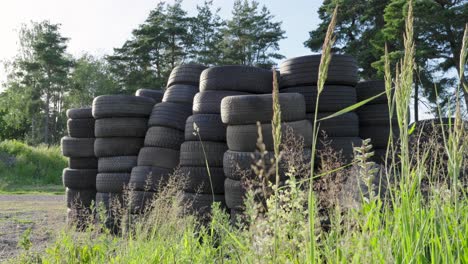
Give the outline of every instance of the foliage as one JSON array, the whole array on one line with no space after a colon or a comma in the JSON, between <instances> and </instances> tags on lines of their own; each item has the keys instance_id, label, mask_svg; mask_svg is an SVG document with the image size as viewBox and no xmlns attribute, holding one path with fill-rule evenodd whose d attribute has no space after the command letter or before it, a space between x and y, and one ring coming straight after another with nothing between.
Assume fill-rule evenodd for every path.
<instances>
[{"instance_id":1,"label":"foliage","mask_svg":"<svg viewBox=\"0 0 468 264\"><path fill-rule=\"evenodd\" d=\"M18 141L0 141L0 192L7 191L31 191L44 189L43 186L52 185L56 186L61 184L61 176L62 171L67 165L66 159L61 155L60 148L56 146L52 147L40 146L36 147L32 147ZM34 185L36 188L29 188ZM63 187L58 187L63 191Z\"/></svg>"}]
</instances>

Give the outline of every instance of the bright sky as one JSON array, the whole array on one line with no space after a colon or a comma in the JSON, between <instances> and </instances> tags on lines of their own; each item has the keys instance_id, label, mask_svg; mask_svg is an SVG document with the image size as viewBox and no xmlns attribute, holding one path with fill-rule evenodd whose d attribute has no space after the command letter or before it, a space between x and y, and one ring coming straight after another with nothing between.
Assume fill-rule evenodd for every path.
<instances>
[{"instance_id":1,"label":"bright sky","mask_svg":"<svg viewBox=\"0 0 468 264\"><path fill-rule=\"evenodd\" d=\"M150 12L160 0L83 0L79 1L49 0L6 0L0 2L0 61L13 57L17 53L18 30L23 22L49 20L53 23L62 23L61 31L64 36L70 38L68 45L68 52L76 56L86 52L96 55L110 54L113 48L121 46L131 35L131 31L144 21ZM281 53L288 57L298 56L310 53L302 44L308 37L308 32L314 28L320 22L316 11L323 1L317 0L293 0L289 2L281 0L257 0L262 5L266 5L278 21L283 21L283 28L286 32L287 39L280 42ZM214 0L214 5L221 8L221 18L229 18L234 0ZM190 16L196 14L196 5L202 5L205 0L184 0L183 6ZM170 4L173 0L166 0Z\"/></svg>"}]
</instances>

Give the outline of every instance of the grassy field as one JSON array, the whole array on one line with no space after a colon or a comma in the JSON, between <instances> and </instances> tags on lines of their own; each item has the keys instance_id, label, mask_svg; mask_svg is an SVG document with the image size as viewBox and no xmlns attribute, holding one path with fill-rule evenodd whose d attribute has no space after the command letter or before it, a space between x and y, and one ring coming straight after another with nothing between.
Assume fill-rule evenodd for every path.
<instances>
[{"instance_id":1,"label":"grassy field","mask_svg":"<svg viewBox=\"0 0 468 264\"><path fill-rule=\"evenodd\" d=\"M465 129L461 122L460 107L457 103L456 121L441 135L440 153L431 145L413 149L409 141L415 132L408 126L408 110L413 82L414 56L415 51L412 34L412 11L409 7L405 35L405 52L396 72L392 73L388 63L386 73L387 89L386 93L391 103L388 109L398 117L399 139L391 143L388 152L389 159L385 167L378 170L369 159L372 155L371 142L366 141L362 147L356 148L356 156L353 165L347 168L332 162L327 171L301 174L302 166L291 161L289 168L289 179L282 188L274 184L263 186L269 193L259 200L253 189L249 191L245 203L246 213L235 225L231 224L226 213L215 204L209 221L201 221L197 217L182 213L180 187L175 180L160 192L151 209L136 220L123 209L121 217L121 235L112 235L105 227L92 225L84 232L76 232L72 229L64 229L53 244L37 255L27 251L14 261L21 263L267 263L468 263L468 231L467 162L468 140ZM320 74L318 102L325 79L333 38L333 18L324 45ZM281 125L279 105L274 105L275 113L273 125L278 133ZM340 175L354 180L335 185L330 178L338 179ZM322 195L324 189L337 186L341 188L334 194ZM275 154L279 154L281 138L277 132L275 139ZM359 187L349 193L342 191L351 186ZM462 53L461 62L465 65L466 53ZM352 111L358 105L340 112ZM317 119L314 125L314 136L316 131ZM317 184L324 184L323 188L317 188ZM98 218L104 216L98 212ZM464 44L468 41L466 34Z\"/></svg>"},{"instance_id":2,"label":"grassy field","mask_svg":"<svg viewBox=\"0 0 468 264\"><path fill-rule=\"evenodd\" d=\"M62 171L67 165L66 159L61 154L59 146L48 147L44 146L32 147L18 141L4 141L0 143L0 193L63 193L64 189L61 182L61 177Z\"/></svg>"}]
</instances>

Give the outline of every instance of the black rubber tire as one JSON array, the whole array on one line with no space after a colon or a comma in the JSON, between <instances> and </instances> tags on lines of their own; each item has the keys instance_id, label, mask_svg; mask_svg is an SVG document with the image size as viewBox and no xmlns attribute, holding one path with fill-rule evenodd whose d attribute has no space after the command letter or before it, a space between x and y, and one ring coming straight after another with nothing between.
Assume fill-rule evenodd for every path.
<instances>
[{"instance_id":1,"label":"black rubber tire","mask_svg":"<svg viewBox=\"0 0 468 264\"><path fill-rule=\"evenodd\" d=\"M327 136L334 137L359 137L359 119L357 114L353 112L349 112L339 116L321 121L318 122L319 126L319 131L324 131ZM333 114L332 112L324 113L322 112L317 114L317 120L327 117ZM307 114L307 118L313 125L314 119L314 114ZM322 132L319 132L319 136L323 136Z\"/></svg>"},{"instance_id":2,"label":"black rubber tire","mask_svg":"<svg viewBox=\"0 0 468 264\"><path fill-rule=\"evenodd\" d=\"M182 197L183 205L186 209L188 213L191 213L199 215L205 215L210 213L213 202L220 202L223 206L225 203L225 199L224 195L201 194L197 194L193 193L185 192Z\"/></svg>"},{"instance_id":3,"label":"black rubber tire","mask_svg":"<svg viewBox=\"0 0 468 264\"><path fill-rule=\"evenodd\" d=\"M81 158L94 157L94 148L95 138L81 138L63 137L61 140L61 148L63 156L73 158Z\"/></svg>"},{"instance_id":4,"label":"black rubber tire","mask_svg":"<svg viewBox=\"0 0 468 264\"><path fill-rule=\"evenodd\" d=\"M184 84L198 86L200 80L200 76L203 70L205 70L207 67L203 65L195 64L183 64L185 65L181 65L177 66L172 70L168 80L167 87L169 87L176 84Z\"/></svg>"},{"instance_id":5,"label":"black rubber tire","mask_svg":"<svg viewBox=\"0 0 468 264\"><path fill-rule=\"evenodd\" d=\"M68 188L79 190L94 189L95 185L97 170L93 169L80 169L82 170L65 168L63 171L62 178L63 185Z\"/></svg>"},{"instance_id":6,"label":"black rubber tire","mask_svg":"<svg viewBox=\"0 0 468 264\"><path fill-rule=\"evenodd\" d=\"M224 175L223 168L214 167L210 167L210 175L206 167L180 167L180 173L186 177L186 183L184 187L184 191L188 192L204 194L224 194L224 181L225 177ZM210 176L211 174L211 182L210 180Z\"/></svg>"},{"instance_id":7,"label":"black rubber tire","mask_svg":"<svg viewBox=\"0 0 468 264\"><path fill-rule=\"evenodd\" d=\"M121 206L123 202L123 195L121 192L117 193L107 193L97 192L96 195L96 205L98 209L101 205L101 203L108 212L112 204L119 203L120 203Z\"/></svg>"},{"instance_id":8,"label":"black rubber tire","mask_svg":"<svg viewBox=\"0 0 468 264\"><path fill-rule=\"evenodd\" d=\"M219 66L210 68L202 72L200 79L200 91L218 90L227 91L236 91L261 94L266 93L271 93L273 89L273 71L251 66L235 65L230 66Z\"/></svg>"},{"instance_id":9,"label":"black rubber tire","mask_svg":"<svg viewBox=\"0 0 468 264\"><path fill-rule=\"evenodd\" d=\"M233 125L254 124L258 121L262 123L270 123L273 117L273 101L272 94L266 94L262 95L242 95L225 97L221 103L221 116L223 123ZM306 110L304 96L298 93L285 93L278 96L281 112L281 120L285 122L288 121L296 121L305 119L305 114Z\"/></svg>"},{"instance_id":10,"label":"black rubber tire","mask_svg":"<svg viewBox=\"0 0 468 264\"><path fill-rule=\"evenodd\" d=\"M186 120L192 113L191 105L180 104L167 102L163 102L154 106L148 123L149 127L160 126L177 129L183 131L184 131L185 125Z\"/></svg>"},{"instance_id":11,"label":"black rubber tire","mask_svg":"<svg viewBox=\"0 0 468 264\"><path fill-rule=\"evenodd\" d=\"M115 138L96 138L94 146L94 152L96 157L105 157L126 156L134 156L138 155L139 151L143 146L144 138L127 138L117 137Z\"/></svg>"},{"instance_id":12,"label":"black rubber tire","mask_svg":"<svg viewBox=\"0 0 468 264\"><path fill-rule=\"evenodd\" d=\"M152 166L171 169L177 167L179 163L180 152L177 150L165 148L153 147L143 147L140 151L138 158L138 166Z\"/></svg>"},{"instance_id":13,"label":"black rubber tire","mask_svg":"<svg viewBox=\"0 0 468 264\"><path fill-rule=\"evenodd\" d=\"M66 191L66 200L67 208L78 208L82 209L91 207L92 201L95 201L96 194L96 190L92 189L84 190L78 190L67 188Z\"/></svg>"},{"instance_id":14,"label":"black rubber tire","mask_svg":"<svg viewBox=\"0 0 468 264\"><path fill-rule=\"evenodd\" d=\"M382 125L378 126L364 126L360 127L360 136L362 139L366 139L370 138L371 140L371 144L372 144L374 148L382 149L386 149L388 144L388 142L390 135L390 126L388 125ZM398 138L399 130L397 126L393 126L392 129L393 129L393 133L392 134L395 141Z\"/></svg>"},{"instance_id":15,"label":"black rubber tire","mask_svg":"<svg viewBox=\"0 0 468 264\"><path fill-rule=\"evenodd\" d=\"M388 105L384 104L376 104L374 105L367 105L362 107L357 110L357 113L359 117L360 126L368 126L385 125L389 125L390 121L390 116L389 112ZM392 120L392 124L397 124L396 112Z\"/></svg>"},{"instance_id":16,"label":"black rubber tire","mask_svg":"<svg viewBox=\"0 0 468 264\"><path fill-rule=\"evenodd\" d=\"M354 87L349 86L331 85L326 85L324 89L320 96L318 111L321 112L336 112L354 104L357 102L356 95L356 91ZM299 93L303 95L305 99L306 109L306 113L314 113L316 108L317 88L316 86L301 86L299 87L294 87L281 90L281 93Z\"/></svg>"},{"instance_id":17,"label":"black rubber tire","mask_svg":"<svg viewBox=\"0 0 468 264\"><path fill-rule=\"evenodd\" d=\"M249 93L240 92L234 91L220 91L205 91L197 93L194 98L193 105L193 114L221 114L221 103L222 99L228 96L241 95L248 95Z\"/></svg>"},{"instance_id":18,"label":"black rubber tire","mask_svg":"<svg viewBox=\"0 0 468 264\"><path fill-rule=\"evenodd\" d=\"M152 192L142 191L132 191L129 196L129 202L130 212L133 214L142 214L149 211L150 207L152 203L156 197L156 193Z\"/></svg>"},{"instance_id":19,"label":"black rubber tire","mask_svg":"<svg viewBox=\"0 0 468 264\"><path fill-rule=\"evenodd\" d=\"M157 147L168 148L178 150L180 149L180 145L184 142L184 133L177 129L170 128L164 127L156 126L148 129L145 139L144 144L147 147Z\"/></svg>"},{"instance_id":20,"label":"black rubber tire","mask_svg":"<svg viewBox=\"0 0 468 264\"><path fill-rule=\"evenodd\" d=\"M92 108L90 107L86 107L84 108L78 108L68 109L66 113L67 117L70 119L84 119L93 118L92 112Z\"/></svg>"},{"instance_id":21,"label":"black rubber tire","mask_svg":"<svg viewBox=\"0 0 468 264\"><path fill-rule=\"evenodd\" d=\"M88 118L84 119L68 119L67 123L67 127L68 133L70 137L81 138L94 138L95 136L94 134L95 122L94 118Z\"/></svg>"},{"instance_id":22,"label":"black rubber tire","mask_svg":"<svg viewBox=\"0 0 468 264\"><path fill-rule=\"evenodd\" d=\"M148 166L137 166L132 169L131 176L129 183L130 188L134 190L143 191L151 191L156 192L160 190L160 188L164 186L167 182L170 176L174 170L172 169L163 168Z\"/></svg>"},{"instance_id":23,"label":"black rubber tire","mask_svg":"<svg viewBox=\"0 0 468 264\"><path fill-rule=\"evenodd\" d=\"M189 117L186 122L185 131L185 141L200 141L199 135L202 141L225 142L226 140L226 125L223 124L221 120L221 116L217 114L197 114ZM199 132L195 131L194 122L198 130Z\"/></svg>"},{"instance_id":24,"label":"black rubber tire","mask_svg":"<svg viewBox=\"0 0 468 264\"><path fill-rule=\"evenodd\" d=\"M137 161L138 157L136 156L116 156L112 157L105 157L99 158L98 163L98 169L99 173L103 173L118 172L127 173L131 172L132 168L136 166L137 166Z\"/></svg>"},{"instance_id":25,"label":"black rubber tire","mask_svg":"<svg viewBox=\"0 0 468 264\"><path fill-rule=\"evenodd\" d=\"M321 55L310 55L308 56L298 57L289 59L280 64L281 77L280 86L282 88L306 85L316 85L318 80L318 74ZM348 85L355 86L359 80L358 73L358 68L356 60L352 57L347 55L343 55L333 54L329 65L326 83L329 84Z\"/></svg>"},{"instance_id":26,"label":"black rubber tire","mask_svg":"<svg viewBox=\"0 0 468 264\"><path fill-rule=\"evenodd\" d=\"M97 192L108 193L119 193L123 192L123 191L128 184L130 179L130 173L98 173L96 177L96 188Z\"/></svg>"},{"instance_id":27,"label":"black rubber tire","mask_svg":"<svg viewBox=\"0 0 468 264\"><path fill-rule=\"evenodd\" d=\"M95 134L97 138L118 137L144 137L146 133L148 120L147 118L103 118L96 120L95 129Z\"/></svg>"},{"instance_id":28,"label":"black rubber tire","mask_svg":"<svg viewBox=\"0 0 468 264\"><path fill-rule=\"evenodd\" d=\"M373 161L378 164L385 164L386 155L387 149L373 149L374 155L371 159ZM392 156L389 156L389 160L391 157Z\"/></svg>"},{"instance_id":29,"label":"black rubber tire","mask_svg":"<svg viewBox=\"0 0 468 264\"><path fill-rule=\"evenodd\" d=\"M164 95L164 91L162 90L144 89L138 89L135 94L135 96L145 97L153 99L156 102L154 103L159 103L161 102Z\"/></svg>"},{"instance_id":30,"label":"black rubber tire","mask_svg":"<svg viewBox=\"0 0 468 264\"><path fill-rule=\"evenodd\" d=\"M199 91L198 86L197 86L177 84L169 87L167 89L165 93L162 101L164 102L168 102L192 105L194 96Z\"/></svg>"},{"instance_id":31,"label":"black rubber tire","mask_svg":"<svg viewBox=\"0 0 468 264\"><path fill-rule=\"evenodd\" d=\"M246 189L242 186L241 181L238 181L227 178L225 181L224 185L225 191L225 199L227 207L231 209L240 209L244 208L244 198L246 194Z\"/></svg>"},{"instance_id":32,"label":"black rubber tire","mask_svg":"<svg viewBox=\"0 0 468 264\"><path fill-rule=\"evenodd\" d=\"M257 146L256 146L258 135L258 130L257 125L237 125L235 126L227 126L226 139L229 150L245 152L252 152L256 150ZM291 127L296 137L300 137L304 138L304 147L310 147L312 143L312 124L307 120L301 120L299 121L282 123L281 128L283 132L283 135L285 135L288 127ZM264 145L265 143L266 150L273 150L274 148L272 132L272 124L261 124Z\"/></svg>"},{"instance_id":33,"label":"black rubber tire","mask_svg":"<svg viewBox=\"0 0 468 264\"><path fill-rule=\"evenodd\" d=\"M93 101L93 105L92 110L94 118L99 119L99 118L120 117L148 117L150 114L153 107L156 102L151 98L138 96L120 95L103 95L96 97Z\"/></svg>"},{"instance_id":34,"label":"black rubber tire","mask_svg":"<svg viewBox=\"0 0 468 264\"><path fill-rule=\"evenodd\" d=\"M357 99L360 102L370 98L386 91L385 84L385 82L380 80L374 80L372 81L368 81L360 82L356 85ZM385 92L384 94L369 102L365 105L382 104L388 104L388 100ZM391 91L393 97L394 91L394 90Z\"/></svg>"},{"instance_id":35,"label":"black rubber tire","mask_svg":"<svg viewBox=\"0 0 468 264\"><path fill-rule=\"evenodd\" d=\"M362 139L358 137L328 137L327 141L331 142L330 143L330 147L336 152L340 152L341 151L343 159L343 161L348 162L352 161L354 155L353 151L353 147L357 147L362 145ZM319 150L324 148L323 143L320 139L317 143L317 149Z\"/></svg>"},{"instance_id":36,"label":"black rubber tire","mask_svg":"<svg viewBox=\"0 0 468 264\"><path fill-rule=\"evenodd\" d=\"M68 161L68 167L71 169L97 169L98 167L98 162L97 158L93 157L91 158L69 158Z\"/></svg>"},{"instance_id":37,"label":"black rubber tire","mask_svg":"<svg viewBox=\"0 0 468 264\"><path fill-rule=\"evenodd\" d=\"M223 167L223 157L224 153L228 148L226 143L214 142L206 142L190 141L186 141L181 145L180 156L180 164L182 167L189 166L199 166L201 167L206 166L206 160L210 167ZM203 151L204 148L205 154Z\"/></svg>"}]
</instances>

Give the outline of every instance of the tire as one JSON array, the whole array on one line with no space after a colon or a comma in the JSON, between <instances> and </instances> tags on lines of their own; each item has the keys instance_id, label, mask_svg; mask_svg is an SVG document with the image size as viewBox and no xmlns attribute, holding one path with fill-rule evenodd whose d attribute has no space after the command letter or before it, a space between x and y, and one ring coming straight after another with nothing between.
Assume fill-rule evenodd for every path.
<instances>
[{"instance_id":1,"label":"tire","mask_svg":"<svg viewBox=\"0 0 468 264\"><path fill-rule=\"evenodd\" d=\"M164 91L160 90L146 89L138 89L135 94L135 96L145 97L153 99L156 102L154 103L159 103L161 102L164 95Z\"/></svg>"},{"instance_id":2,"label":"tire","mask_svg":"<svg viewBox=\"0 0 468 264\"><path fill-rule=\"evenodd\" d=\"M185 127L185 122L188 117L192 114L192 110L190 105L179 104L175 103L166 102L162 102L154 106L148 123L149 127L159 126L177 129L183 131Z\"/></svg>"},{"instance_id":3,"label":"tire","mask_svg":"<svg viewBox=\"0 0 468 264\"><path fill-rule=\"evenodd\" d=\"M127 138L120 137L116 138L96 138L94 146L94 150L96 157L105 157L126 156L136 156L143 145L144 141L144 138Z\"/></svg>"},{"instance_id":4,"label":"tire","mask_svg":"<svg viewBox=\"0 0 468 264\"><path fill-rule=\"evenodd\" d=\"M81 158L94 157L94 146L95 138L81 138L63 137L61 140L61 147L63 156L73 158Z\"/></svg>"},{"instance_id":5,"label":"tire","mask_svg":"<svg viewBox=\"0 0 468 264\"><path fill-rule=\"evenodd\" d=\"M82 209L91 207L92 201L95 201L96 192L94 189L88 190L76 190L68 188L66 190L66 200L67 208L77 208Z\"/></svg>"},{"instance_id":6,"label":"tire","mask_svg":"<svg viewBox=\"0 0 468 264\"><path fill-rule=\"evenodd\" d=\"M200 91L208 91L212 90L219 91L236 91L259 94L272 93L273 75L272 71L250 66L236 65L231 66L221 66L213 67L203 71L200 77Z\"/></svg>"},{"instance_id":7,"label":"tire","mask_svg":"<svg viewBox=\"0 0 468 264\"><path fill-rule=\"evenodd\" d=\"M248 95L248 93L233 91L204 91L196 94L194 98L193 105L193 114L221 114L221 103L222 99L228 96L241 95Z\"/></svg>"},{"instance_id":8,"label":"tire","mask_svg":"<svg viewBox=\"0 0 468 264\"><path fill-rule=\"evenodd\" d=\"M186 122L185 131L185 141L200 141L199 135L203 141L226 142L226 126L222 123L220 115L214 114L197 114L189 117ZM194 123L198 130L198 132L195 130Z\"/></svg>"},{"instance_id":9,"label":"tire","mask_svg":"<svg viewBox=\"0 0 468 264\"><path fill-rule=\"evenodd\" d=\"M157 147L173 149L178 150L180 149L180 145L184 142L184 132L180 131L181 130L171 128L155 126L148 129L145 138L144 145L147 147Z\"/></svg>"},{"instance_id":10,"label":"tire","mask_svg":"<svg viewBox=\"0 0 468 264\"><path fill-rule=\"evenodd\" d=\"M273 118L273 101L272 94L267 94L263 95L242 95L225 97L221 103L221 117L224 124L235 125L254 124L258 121L262 123L269 123ZM305 119L305 114L306 110L304 96L298 93L285 93L278 96L280 108L281 108L281 121L296 121Z\"/></svg>"},{"instance_id":11,"label":"tire","mask_svg":"<svg viewBox=\"0 0 468 264\"><path fill-rule=\"evenodd\" d=\"M78 190L94 189L95 185L97 170L93 169L83 169L81 170L65 168L63 171L62 177L63 185L68 188Z\"/></svg>"},{"instance_id":12,"label":"tire","mask_svg":"<svg viewBox=\"0 0 468 264\"><path fill-rule=\"evenodd\" d=\"M169 87L166 91L164 95L163 102L168 102L184 104L192 105L194 96L199 91L198 86L197 86L177 84Z\"/></svg>"},{"instance_id":13,"label":"tire","mask_svg":"<svg viewBox=\"0 0 468 264\"><path fill-rule=\"evenodd\" d=\"M139 96L117 95L103 95L96 97L93 101L93 106L92 110L94 118L99 119L99 118L120 117L148 117L155 103L155 101L151 98L143 97Z\"/></svg>"},{"instance_id":14,"label":"tire","mask_svg":"<svg viewBox=\"0 0 468 264\"><path fill-rule=\"evenodd\" d=\"M390 121L390 116L389 112L388 105L384 104L377 104L373 105L367 105L358 109L359 121L361 127L367 126L389 125ZM392 124L397 124L397 118L395 113L392 119Z\"/></svg>"},{"instance_id":15,"label":"tire","mask_svg":"<svg viewBox=\"0 0 468 264\"><path fill-rule=\"evenodd\" d=\"M386 154L387 149L373 149L374 155L371 159L373 161L378 164L385 164Z\"/></svg>"},{"instance_id":16,"label":"tire","mask_svg":"<svg viewBox=\"0 0 468 264\"><path fill-rule=\"evenodd\" d=\"M318 80L318 74L321 55L309 55L311 56L306 56L289 59L283 62L280 66L281 77L280 86L282 88L307 85L316 85ZM329 66L326 81L327 84L347 85L354 86L358 83L358 68L356 60L350 56L346 55L333 54Z\"/></svg>"},{"instance_id":17,"label":"tire","mask_svg":"<svg viewBox=\"0 0 468 264\"><path fill-rule=\"evenodd\" d=\"M360 82L356 85L357 99L360 102L370 98L379 94L386 91L385 85L385 81L375 80L373 81L368 81ZM384 94L369 102L365 105L382 104L388 104L388 101L387 96L384 92ZM392 96L393 94L393 89L392 91Z\"/></svg>"},{"instance_id":18,"label":"tire","mask_svg":"<svg viewBox=\"0 0 468 264\"><path fill-rule=\"evenodd\" d=\"M326 85L320 97L318 109L319 112L336 112L352 105L357 102L356 97L356 92L355 88L350 86L334 85ZM306 109L306 113L314 113L316 108L317 88L316 86L301 86L299 87L287 88L281 90L281 93L299 93L303 95L305 99Z\"/></svg>"},{"instance_id":19,"label":"tire","mask_svg":"<svg viewBox=\"0 0 468 264\"><path fill-rule=\"evenodd\" d=\"M186 141L181 145L180 156L180 165L183 167L199 166L202 167L206 166L206 160L210 167L223 167L223 157L224 153L228 148L225 143L213 142L204 142L190 141Z\"/></svg>"},{"instance_id":20,"label":"tire","mask_svg":"<svg viewBox=\"0 0 468 264\"><path fill-rule=\"evenodd\" d=\"M357 147L362 145L362 139L358 137L330 137L326 140L328 140L330 145L329 146L337 153L341 151L343 161L348 162L352 161L354 155L353 151L353 147ZM324 145L322 141L320 139L317 143L317 150L319 150L324 149Z\"/></svg>"},{"instance_id":21,"label":"tire","mask_svg":"<svg viewBox=\"0 0 468 264\"><path fill-rule=\"evenodd\" d=\"M105 118L101 119L97 119L95 126L95 134L97 138L118 137L144 137L146 133L148 120L147 118Z\"/></svg>"},{"instance_id":22,"label":"tire","mask_svg":"<svg viewBox=\"0 0 468 264\"><path fill-rule=\"evenodd\" d=\"M210 167L210 173L209 175L208 171L206 167L181 167L180 171L186 178L186 183L184 187L184 191L193 193L208 194L224 194L224 181L225 177L224 175L223 168ZM210 176L211 174L211 182L210 180Z\"/></svg>"},{"instance_id":23,"label":"tire","mask_svg":"<svg viewBox=\"0 0 468 264\"><path fill-rule=\"evenodd\" d=\"M184 64L186 65L181 65L177 66L172 70L168 80L167 87L169 87L176 84L184 84L198 86L200 80L200 76L203 70L205 70L207 67L203 65L193 64Z\"/></svg>"},{"instance_id":24,"label":"tire","mask_svg":"<svg viewBox=\"0 0 468 264\"><path fill-rule=\"evenodd\" d=\"M160 190L167 182L170 176L174 170L172 169L163 168L148 166L137 166L132 169L131 176L129 183L130 188L134 190L141 191L149 191L156 192Z\"/></svg>"},{"instance_id":25,"label":"tire","mask_svg":"<svg viewBox=\"0 0 468 264\"><path fill-rule=\"evenodd\" d=\"M96 205L98 209L101 205L108 211L112 208L110 207L115 204L119 204L122 205L123 203L123 197L122 193L105 193L97 192L96 195Z\"/></svg>"},{"instance_id":26,"label":"tire","mask_svg":"<svg viewBox=\"0 0 468 264\"><path fill-rule=\"evenodd\" d=\"M193 213L199 215L205 215L210 213L213 202L220 202L223 206L225 203L225 199L224 195L201 194L197 194L193 193L185 192L182 197L183 205L186 209L188 213Z\"/></svg>"},{"instance_id":27,"label":"tire","mask_svg":"<svg viewBox=\"0 0 468 264\"><path fill-rule=\"evenodd\" d=\"M88 108L78 108L68 109L66 113L67 117L70 119L88 119L93 118L92 112L92 108L90 107L86 107Z\"/></svg>"},{"instance_id":28,"label":"tire","mask_svg":"<svg viewBox=\"0 0 468 264\"><path fill-rule=\"evenodd\" d=\"M68 167L71 169L97 169L98 167L98 162L97 158L93 157L91 158L69 158L68 161Z\"/></svg>"},{"instance_id":29,"label":"tire","mask_svg":"<svg viewBox=\"0 0 468 264\"><path fill-rule=\"evenodd\" d=\"M153 201L156 197L156 193L152 192L140 191L132 191L129 196L129 202L130 212L133 214L141 214L146 212L149 211L151 205Z\"/></svg>"},{"instance_id":30,"label":"tire","mask_svg":"<svg viewBox=\"0 0 468 264\"><path fill-rule=\"evenodd\" d=\"M150 147L143 147L140 151L138 158L138 166L152 166L170 169L177 167L179 163L179 158L180 154L178 150L170 149L166 148Z\"/></svg>"},{"instance_id":31,"label":"tire","mask_svg":"<svg viewBox=\"0 0 468 264\"><path fill-rule=\"evenodd\" d=\"M131 172L132 168L136 166L137 166L137 156L116 156L114 157L105 157L99 158L98 163L98 169L99 173L109 173L113 172L118 173L127 173Z\"/></svg>"},{"instance_id":32,"label":"tire","mask_svg":"<svg viewBox=\"0 0 468 264\"><path fill-rule=\"evenodd\" d=\"M224 185L225 191L225 198L226 204L229 209L239 209L237 210L244 208L244 198L246 194L246 189L242 186L241 181L237 181L227 178L225 181Z\"/></svg>"},{"instance_id":33,"label":"tire","mask_svg":"<svg viewBox=\"0 0 468 264\"><path fill-rule=\"evenodd\" d=\"M359 119L357 114L353 112L349 112L339 116L321 121L319 121L319 136L322 136L322 131L326 133L327 136L332 137L359 137ZM317 119L325 118L333 114L331 111L327 113L318 113ZM308 114L307 118L313 125L314 119L314 114Z\"/></svg>"},{"instance_id":34,"label":"tire","mask_svg":"<svg viewBox=\"0 0 468 264\"><path fill-rule=\"evenodd\" d=\"M227 144L230 150L245 152L254 152L257 148L258 129L256 125L238 125L234 126L228 126L226 136ZM292 128L293 132L296 137L302 137L304 140L304 147L310 147L312 143L312 124L307 120L303 120L299 121L282 123L281 128L284 136L286 134L288 127ZM272 133L272 124L262 124L261 127L263 138L263 143L265 144L266 150L270 151L274 149L274 145Z\"/></svg>"},{"instance_id":35,"label":"tire","mask_svg":"<svg viewBox=\"0 0 468 264\"><path fill-rule=\"evenodd\" d=\"M385 149L387 148L388 142L390 135L390 126L388 125L383 125L381 126L368 126L360 127L360 136L362 139L366 139L370 138L371 140L371 144L372 144L374 148ZM393 127L392 126L393 132L393 137L395 141L398 137L396 136L399 134L399 130L397 126Z\"/></svg>"},{"instance_id":36,"label":"tire","mask_svg":"<svg viewBox=\"0 0 468 264\"><path fill-rule=\"evenodd\" d=\"M70 137L81 138L93 138L95 137L94 132L95 126L95 122L94 118L87 118L85 119L69 119L67 122L67 127L68 133Z\"/></svg>"},{"instance_id":37,"label":"tire","mask_svg":"<svg viewBox=\"0 0 468 264\"><path fill-rule=\"evenodd\" d=\"M96 177L96 188L97 192L106 193L122 193L127 185L128 185L130 178L130 173L98 173Z\"/></svg>"}]
</instances>

